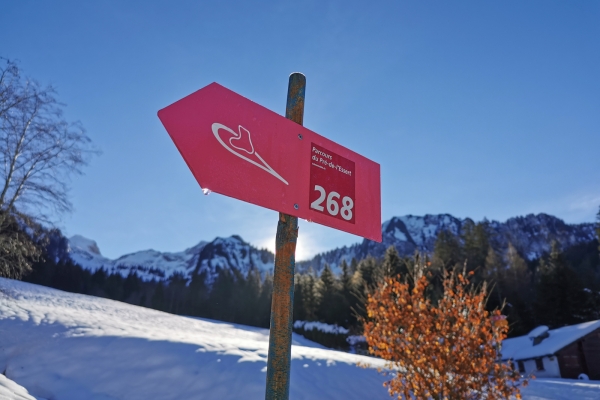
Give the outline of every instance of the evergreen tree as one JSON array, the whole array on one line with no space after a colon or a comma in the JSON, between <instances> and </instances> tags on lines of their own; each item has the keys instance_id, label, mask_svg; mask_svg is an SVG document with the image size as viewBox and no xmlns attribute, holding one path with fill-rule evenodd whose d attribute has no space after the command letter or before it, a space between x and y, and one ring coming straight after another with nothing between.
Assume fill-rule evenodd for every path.
<instances>
[{"instance_id":1,"label":"evergreen tree","mask_svg":"<svg viewBox=\"0 0 600 400\"><path fill-rule=\"evenodd\" d=\"M596 320L600 319L600 291L592 290L588 288L583 288L583 294L584 302L581 308L581 318L587 321L592 320Z\"/></svg>"},{"instance_id":2,"label":"evergreen tree","mask_svg":"<svg viewBox=\"0 0 600 400\"><path fill-rule=\"evenodd\" d=\"M594 240L593 242L587 243L582 243L569 247L563 251L563 256L576 272L579 278L585 285L585 287L593 291L600 292L600 253L598 250L598 241Z\"/></svg>"},{"instance_id":3,"label":"evergreen tree","mask_svg":"<svg viewBox=\"0 0 600 400\"><path fill-rule=\"evenodd\" d=\"M209 302L211 305L211 318L229 322L235 322L234 318L236 314L234 298L234 295L236 291L236 282L232 270L222 268L218 272L217 277L213 283L209 298Z\"/></svg>"},{"instance_id":4,"label":"evergreen tree","mask_svg":"<svg viewBox=\"0 0 600 400\"><path fill-rule=\"evenodd\" d=\"M526 262L520 255L514 246L509 242L505 255L506 261L496 267L497 271L495 275L495 284L494 291L498 294L493 297L503 299L497 303L492 301L490 306L499 306L505 301L507 306L504 310L511 323L511 336L525 334L536 326L535 317L533 308L534 296L532 288L533 282L533 275Z\"/></svg>"},{"instance_id":5,"label":"evergreen tree","mask_svg":"<svg viewBox=\"0 0 600 400\"><path fill-rule=\"evenodd\" d=\"M506 255L507 259L508 267L504 272L503 280L507 283L507 285L520 291L524 291L526 287L528 287L531 282L531 273L526 262L519 254L515 247L509 242Z\"/></svg>"},{"instance_id":6,"label":"evergreen tree","mask_svg":"<svg viewBox=\"0 0 600 400\"><path fill-rule=\"evenodd\" d=\"M467 261L467 268L476 270L472 280L477 286L483 281L490 282L491 293L487 305L488 310L500 307L506 302L505 312L511 325L511 336L525 334L540 323L554 327L600 318L600 254L597 241L578 244L561 253L555 244L551 254L539 262L539 267L534 269L538 260L526 261L511 243L503 253L495 247L500 241L488 236L487 224L466 221L459 237L447 231L441 232L437 239L431 265L428 255L417 255L415 263L423 267L430 281L425 295L435 305L441 298L441 279L443 272ZM252 268L244 276L239 270L226 268L219 271L213 282L209 282L207 271L192 275L188 286L187 277L176 274L168 280L145 282L134 271L125 277L117 273L110 274L103 268L91 272L73 263L68 257L67 240L57 235L43 249L43 258L33 264L33 272L26 277L27 281L79 293L84 293L151 307L159 310L264 327L269 327L272 296L272 276L267 273L263 279L257 268ZM359 261L353 258L349 266L345 259L339 264L340 274L336 275L327 264L319 277L312 270L295 276L294 319L325 322L345 326L355 332L361 328L357 316L365 317L364 303L376 285L391 276L416 276L393 247L389 247L381 261L370 256Z\"/></svg>"},{"instance_id":7,"label":"evergreen tree","mask_svg":"<svg viewBox=\"0 0 600 400\"><path fill-rule=\"evenodd\" d=\"M54 273L51 282L51 286L58 289L75 293L85 293L84 271L70 260L66 260L64 261L60 261L53 269Z\"/></svg>"},{"instance_id":8,"label":"evergreen tree","mask_svg":"<svg viewBox=\"0 0 600 400\"><path fill-rule=\"evenodd\" d=\"M358 262L355 257L353 257L350 264L350 273L353 274L358 270Z\"/></svg>"},{"instance_id":9,"label":"evergreen tree","mask_svg":"<svg viewBox=\"0 0 600 400\"><path fill-rule=\"evenodd\" d=\"M239 298L238 303L241 310L239 323L255 326L259 325L259 315L257 312L257 307L261 289L261 278L259 270L256 268L250 268L245 279L243 281L242 290L239 291Z\"/></svg>"},{"instance_id":10,"label":"evergreen tree","mask_svg":"<svg viewBox=\"0 0 600 400\"><path fill-rule=\"evenodd\" d=\"M311 267L307 273L298 275L294 294L295 298L294 303L294 320L316 321L317 317L317 313L319 306L321 294L319 290L320 286L314 274L314 272Z\"/></svg>"},{"instance_id":11,"label":"evergreen tree","mask_svg":"<svg viewBox=\"0 0 600 400\"><path fill-rule=\"evenodd\" d=\"M351 292L351 320L356 321L357 325L362 324L358 321L363 320L366 315L366 308L364 307L367 298L377 285L385 279L385 275L383 272L383 264L371 256L367 256L366 258L358 262L357 269L353 275L351 283L352 287Z\"/></svg>"},{"instance_id":12,"label":"evergreen tree","mask_svg":"<svg viewBox=\"0 0 600 400\"><path fill-rule=\"evenodd\" d=\"M209 288L207 282L207 272L203 270L199 273L194 273L188 287L186 299L186 307L187 311L190 315L202 317L206 317L209 315L208 308L208 296Z\"/></svg>"},{"instance_id":13,"label":"evergreen tree","mask_svg":"<svg viewBox=\"0 0 600 400\"><path fill-rule=\"evenodd\" d=\"M257 326L268 328L270 325L271 303L272 301L273 279L271 273L267 273L262 283L259 297L257 305Z\"/></svg>"},{"instance_id":14,"label":"evergreen tree","mask_svg":"<svg viewBox=\"0 0 600 400\"><path fill-rule=\"evenodd\" d=\"M386 251L383 259L382 268L383 272L386 277L394 277L399 274L405 277L408 272L408 270L403 262L394 246L389 246Z\"/></svg>"},{"instance_id":15,"label":"evergreen tree","mask_svg":"<svg viewBox=\"0 0 600 400\"><path fill-rule=\"evenodd\" d=\"M429 284L426 292L433 304L437 304L438 300L442 298L443 294L443 281L445 273L463 265L465 261L461 244L459 238L448 230L441 230L438 234L434 247L430 268L428 268L429 276Z\"/></svg>"},{"instance_id":16,"label":"evergreen tree","mask_svg":"<svg viewBox=\"0 0 600 400\"><path fill-rule=\"evenodd\" d=\"M133 297L140 289L140 280L135 271L130 271L130 272L124 282L123 286L122 301L127 302L133 302Z\"/></svg>"},{"instance_id":17,"label":"evergreen tree","mask_svg":"<svg viewBox=\"0 0 600 400\"><path fill-rule=\"evenodd\" d=\"M349 322L349 315L347 305L343 296L342 291L341 283L335 275L328 264L326 264L319 279L318 289L320 295L319 304L317 310L317 318L321 321L326 323L347 326Z\"/></svg>"},{"instance_id":18,"label":"evergreen tree","mask_svg":"<svg viewBox=\"0 0 600 400\"><path fill-rule=\"evenodd\" d=\"M117 271L107 276L104 287L104 291L107 297L114 300L120 300L122 297L122 291L124 279Z\"/></svg>"},{"instance_id":19,"label":"evergreen tree","mask_svg":"<svg viewBox=\"0 0 600 400\"><path fill-rule=\"evenodd\" d=\"M504 271L505 265L502 260L501 256L492 248L489 244L488 247L486 257L484 263L484 267L483 276L485 280L490 280L497 281L499 276Z\"/></svg>"},{"instance_id":20,"label":"evergreen tree","mask_svg":"<svg viewBox=\"0 0 600 400\"><path fill-rule=\"evenodd\" d=\"M155 289L153 295L151 299L151 306L153 309L160 310L165 310L165 296L163 283L161 281L157 281Z\"/></svg>"},{"instance_id":21,"label":"evergreen tree","mask_svg":"<svg viewBox=\"0 0 600 400\"><path fill-rule=\"evenodd\" d=\"M317 313L321 299L320 282L317 278L315 273L311 268L306 276L305 281L304 301L306 306L306 320L317 320Z\"/></svg>"},{"instance_id":22,"label":"evergreen tree","mask_svg":"<svg viewBox=\"0 0 600 400\"><path fill-rule=\"evenodd\" d=\"M302 320L306 320L306 306L304 302L304 289L305 291L304 282L304 275L296 273L294 277L294 289L293 312L293 321Z\"/></svg>"},{"instance_id":23,"label":"evergreen tree","mask_svg":"<svg viewBox=\"0 0 600 400\"><path fill-rule=\"evenodd\" d=\"M490 284L490 297L488 301L492 309L500 308L504 301L503 294L499 286L500 279L506 267L500 255L489 245L488 248L484 264L482 275L483 280Z\"/></svg>"},{"instance_id":24,"label":"evergreen tree","mask_svg":"<svg viewBox=\"0 0 600 400\"><path fill-rule=\"evenodd\" d=\"M337 308L335 302L338 300L337 297L339 293L335 276L333 273L329 264L325 264L325 265L319 279L319 283L320 301L317 310L317 318L323 322L329 323L333 323L337 320L336 309Z\"/></svg>"},{"instance_id":25,"label":"evergreen tree","mask_svg":"<svg viewBox=\"0 0 600 400\"><path fill-rule=\"evenodd\" d=\"M177 314L181 314L184 310L185 296L185 292L187 288L187 280L184 275L180 272L174 272L170 278L167 287L168 297L167 311L171 313Z\"/></svg>"},{"instance_id":26,"label":"evergreen tree","mask_svg":"<svg viewBox=\"0 0 600 400\"><path fill-rule=\"evenodd\" d=\"M347 263L346 260L342 260L341 265L340 263L340 268L342 272L341 279L341 283L344 290L349 290L352 286L352 273L350 269L350 267Z\"/></svg>"},{"instance_id":27,"label":"evergreen tree","mask_svg":"<svg viewBox=\"0 0 600 400\"><path fill-rule=\"evenodd\" d=\"M342 273L340 282L341 286L341 297L342 303L340 306L340 312L343 314L339 317L344 322L344 326L354 325L356 323L356 319L353 314L352 307L356 301L354 294L355 287L351 268L344 259L341 264Z\"/></svg>"},{"instance_id":28,"label":"evergreen tree","mask_svg":"<svg viewBox=\"0 0 600 400\"><path fill-rule=\"evenodd\" d=\"M464 262L461 245L458 237L448 230L441 230L438 234L434 247L434 252L432 261L432 265L435 269L442 270L453 269L455 266L460 265Z\"/></svg>"},{"instance_id":29,"label":"evergreen tree","mask_svg":"<svg viewBox=\"0 0 600 400\"><path fill-rule=\"evenodd\" d=\"M382 270L381 263L378 263L376 259L371 256L369 256L359 262L357 267L361 281L359 286L365 286L366 289L375 287L384 277L383 271Z\"/></svg>"},{"instance_id":30,"label":"evergreen tree","mask_svg":"<svg viewBox=\"0 0 600 400\"><path fill-rule=\"evenodd\" d=\"M596 226L596 234L599 245L598 246L598 250L600 254L600 208L599 210L596 217L597 221Z\"/></svg>"},{"instance_id":31,"label":"evergreen tree","mask_svg":"<svg viewBox=\"0 0 600 400\"><path fill-rule=\"evenodd\" d=\"M96 296L102 297L106 297L106 292L105 294L104 288L106 284L107 274L106 270L105 271L104 267L98 269L92 274L91 279L91 289L89 293Z\"/></svg>"},{"instance_id":32,"label":"evergreen tree","mask_svg":"<svg viewBox=\"0 0 600 400\"><path fill-rule=\"evenodd\" d=\"M57 264L54 260L46 257L43 257L37 262L33 264L31 273L23 277L24 281L42 285L47 286L53 287L54 276Z\"/></svg>"},{"instance_id":33,"label":"evergreen tree","mask_svg":"<svg viewBox=\"0 0 600 400\"><path fill-rule=\"evenodd\" d=\"M336 280L332 270L329 264L325 264L320 276L320 280L322 284L324 292L325 291L331 291L335 286Z\"/></svg>"},{"instance_id":34,"label":"evergreen tree","mask_svg":"<svg viewBox=\"0 0 600 400\"><path fill-rule=\"evenodd\" d=\"M539 278L537 283L536 300L536 313L540 322L542 321L551 328L555 328L572 324L583 322L586 317L581 315L582 309L586 302L584 288L582 284L575 273L565 260L556 243L553 243L551 254L547 261L542 262L539 268Z\"/></svg>"},{"instance_id":35,"label":"evergreen tree","mask_svg":"<svg viewBox=\"0 0 600 400\"><path fill-rule=\"evenodd\" d=\"M467 269L469 271L477 271L476 274L475 282L480 281L482 277L489 246L487 227L485 223L479 223L475 224L469 218L463 226L462 232L463 248L463 255L466 261Z\"/></svg>"}]
</instances>

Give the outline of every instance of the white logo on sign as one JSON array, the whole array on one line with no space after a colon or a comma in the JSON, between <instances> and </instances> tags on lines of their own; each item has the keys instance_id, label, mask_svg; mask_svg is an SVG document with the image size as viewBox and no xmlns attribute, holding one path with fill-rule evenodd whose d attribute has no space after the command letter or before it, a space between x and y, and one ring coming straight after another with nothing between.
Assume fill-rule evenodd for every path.
<instances>
[{"instance_id":1,"label":"white logo on sign","mask_svg":"<svg viewBox=\"0 0 600 400\"><path fill-rule=\"evenodd\" d=\"M287 185L289 185L287 181L276 172L273 168L269 166L255 150L251 140L250 132L240 125L238 126L239 133L222 124L213 122L212 127L213 134L223 147L235 155L264 170L273 175ZM233 135L226 144L219 135L219 130L222 129ZM253 155L260 161L260 163L249 158L244 154Z\"/></svg>"}]
</instances>

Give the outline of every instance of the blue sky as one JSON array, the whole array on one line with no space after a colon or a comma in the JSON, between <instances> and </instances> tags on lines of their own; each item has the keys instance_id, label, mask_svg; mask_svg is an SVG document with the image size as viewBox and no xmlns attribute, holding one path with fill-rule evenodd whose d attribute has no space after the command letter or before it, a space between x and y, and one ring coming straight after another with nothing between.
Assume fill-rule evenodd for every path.
<instances>
[{"instance_id":1,"label":"blue sky","mask_svg":"<svg viewBox=\"0 0 600 400\"><path fill-rule=\"evenodd\" d=\"M405 214L450 213L458 217L501 219L543 211L572 222L592 222L600 204L600 1L504 1L500 2L384 1L312 1L115 1L5 2L0 13L0 56L18 60L28 76L56 87L69 120L80 120L103 154L92 161L84 176L74 178L71 186L75 212L57 222L67 235L81 234L97 241L104 255L112 257L147 248L176 252L203 240L236 234L259 247L273 248L277 213L214 194L204 196L155 114L159 109L204 86L215 81L283 115L289 73L300 70L307 76L305 126L382 164L382 220ZM361 238L301 221L298 255L299 259L340 245L356 243Z\"/></svg>"}]
</instances>

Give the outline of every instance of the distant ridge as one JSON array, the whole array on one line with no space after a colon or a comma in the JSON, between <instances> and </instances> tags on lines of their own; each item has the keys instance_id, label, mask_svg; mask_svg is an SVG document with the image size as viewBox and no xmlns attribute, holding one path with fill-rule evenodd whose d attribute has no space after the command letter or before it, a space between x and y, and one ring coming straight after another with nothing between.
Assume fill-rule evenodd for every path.
<instances>
[{"instance_id":1,"label":"distant ridge","mask_svg":"<svg viewBox=\"0 0 600 400\"><path fill-rule=\"evenodd\" d=\"M181 252L161 252L154 250L147 250L131 253L112 260L102 256L96 242L78 235L69 238L68 254L75 263L93 272L101 268L105 269L109 273L119 273L125 277L130 273L134 272L144 280L167 280L177 274L191 280L192 274L207 273L207 282L212 282L218 273L219 269L235 269L245 275L251 269L255 268L262 272L272 271L275 256L267 250L260 250L245 242L237 234L227 238L216 237L212 242L201 241L196 245Z\"/></svg>"},{"instance_id":2,"label":"distant ridge","mask_svg":"<svg viewBox=\"0 0 600 400\"><path fill-rule=\"evenodd\" d=\"M462 227L469 218L459 219L449 214L428 215L424 216L417 216L409 215L401 217L395 217L383 223L382 228L383 238L382 243L366 240L351 246L346 246L316 255L311 260L299 263L299 268L305 270L311 267L319 272L327 262L335 271L343 259L350 263L353 258L360 260L370 255L377 258L382 257L389 246L395 246L401 256L411 256L417 251L432 254L437 236L441 230L449 231L456 235L460 234ZM504 250L511 242L520 254L530 260L537 258L550 251L552 242L556 241L562 248L567 248L577 244L589 242L595 239L594 223L568 224L556 217L541 213L536 215L530 214L523 217L510 218L505 222L487 221L492 246L498 250Z\"/></svg>"},{"instance_id":3,"label":"distant ridge","mask_svg":"<svg viewBox=\"0 0 600 400\"><path fill-rule=\"evenodd\" d=\"M256 248L236 235L226 238L217 238L210 242L203 241L192 247L181 252L172 253L147 250L128 254L113 260L103 257L96 243L92 240L76 235L69 239L68 254L74 262L91 271L101 268L127 276L131 272L135 272L144 280L167 280L175 274L179 274L190 280L194 274L206 272L209 281L215 278L220 269L230 269L246 275L251 269L258 269L262 274L273 270L274 255L267 250ZM334 249L317 255L310 260L297 263L297 271L302 272L312 267L318 273L328 262L336 272L342 260L349 262L354 258L360 260L370 255L377 258L382 257L389 246L395 246L401 256L409 256L417 252L432 253L438 233L444 229L458 235L468 218L460 219L448 214L429 215L421 216L407 215L390 219L382 224L383 242L377 243L366 239L359 243ZM495 249L504 250L511 242L521 255L530 260L537 258L550 251L551 243L555 240L563 249L577 244L589 242L595 239L594 223L568 224L558 218L543 213L511 218L504 222L487 221L492 245Z\"/></svg>"}]
</instances>

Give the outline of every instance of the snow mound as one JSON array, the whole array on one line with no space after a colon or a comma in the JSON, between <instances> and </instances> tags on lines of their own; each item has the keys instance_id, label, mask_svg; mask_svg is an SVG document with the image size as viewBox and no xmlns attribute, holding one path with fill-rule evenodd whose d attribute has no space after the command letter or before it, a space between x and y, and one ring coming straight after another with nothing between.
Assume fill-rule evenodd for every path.
<instances>
[{"instance_id":1,"label":"snow mound","mask_svg":"<svg viewBox=\"0 0 600 400\"><path fill-rule=\"evenodd\" d=\"M307 331L317 330L324 333L339 334L348 334L349 330L343 327L337 325L333 325L320 322L316 321L304 321L298 320L294 322L293 328L298 329L303 329Z\"/></svg>"},{"instance_id":2,"label":"snow mound","mask_svg":"<svg viewBox=\"0 0 600 400\"><path fill-rule=\"evenodd\" d=\"M0 374L0 399L5 400L43 400L40 398L35 398L28 393L26 389L7 378L4 375Z\"/></svg>"},{"instance_id":3,"label":"snow mound","mask_svg":"<svg viewBox=\"0 0 600 400\"><path fill-rule=\"evenodd\" d=\"M530 332L529 331L528 337L531 339L533 339L545 334L545 332L546 334L549 330L548 326L543 325L535 328Z\"/></svg>"},{"instance_id":4,"label":"snow mound","mask_svg":"<svg viewBox=\"0 0 600 400\"><path fill-rule=\"evenodd\" d=\"M600 382L596 381L582 381L567 379L535 379L530 381L528 386L522 390L523 400L596 400L600 399Z\"/></svg>"},{"instance_id":5,"label":"snow mound","mask_svg":"<svg viewBox=\"0 0 600 400\"><path fill-rule=\"evenodd\" d=\"M40 286L0 278L0 372L5 371L6 377L27 389L31 395L49 399L71 400L146 399L264 399L269 330L174 315L95 297L68 293ZM384 366L381 360L326 349L297 335L293 337L290 399L389 399L383 384L385 379L374 368ZM355 366L359 362L373 366L366 369Z\"/></svg>"}]
</instances>

